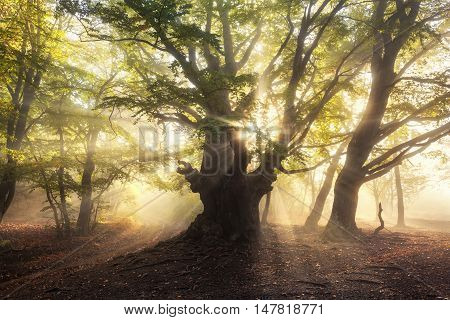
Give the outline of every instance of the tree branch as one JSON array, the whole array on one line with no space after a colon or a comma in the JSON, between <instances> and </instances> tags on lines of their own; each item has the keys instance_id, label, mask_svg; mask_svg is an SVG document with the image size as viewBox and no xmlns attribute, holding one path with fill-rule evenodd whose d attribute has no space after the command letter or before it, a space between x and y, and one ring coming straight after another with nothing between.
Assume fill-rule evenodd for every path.
<instances>
[{"instance_id":1,"label":"tree branch","mask_svg":"<svg viewBox=\"0 0 450 320\"><path fill-rule=\"evenodd\" d=\"M220 66L220 63L219 58L212 54L208 43L206 41L204 42L203 43L203 48L204 54L208 67L209 70L214 71L218 71ZM211 33L212 18L213 4L213 0L209 0L206 7L206 17L205 32L209 34Z\"/></svg>"},{"instance_id":2,"label":"tree branch","mask_svg":"<svg viewBox=\"0 0 450 320\"><path fill-rule=\"evenodd\" d=\"M445 101L450 98L450 92L448 92L435 98L423 106L417 109L408 116L401 120L389 123L384 125L380 130L376 139L376 143L382 140L410 121L415 120L417 116L425 112L433 107L437 104Z\"/></svg>"},{"instance_id":3,"label":"tree branch","mask_svg":"<svg viewBox=\"0 0 450 320\"><path fill-rule=\"evenodd\" d=\"M291 174L302 173L314 170L326 163L335 156L337 155L335 153L335 155L328 157L322 160L315 165L313 166L299 169L289 170L285 169L281 164L278 168L280 171L281 172L287 174ZM341 155L342 155L346 153L341 153Z\"/></svg>"},{"instance_id":4,"label":"tree branch","mask_svg":"<svg viewBox=\"0 0 450 320\"><path fill-rule=\"evenodd\" d=\"M376 158L364 166L362 170L366 171L370 176L380 170L385 170L386 168L390 168L405 158L409 158L418 153L422 151L432 143L449 134L450 134L450 122L435 129L420 135L410 140L396 146L392 148L386 152L382 155ZM397 153L400 153L394 159L386 163L381 164L392 156ZM419 149L408 154L407 152L416 147L419 147Z\"/></svg>"},{"instance_id":5,"label":"tree branch","mask_svg":"<svg viewBox=\"0 0 450 320\"><path fill-rule=\"evenodd\" d=\"M228 13L229 15L229 7L225 4L223 0L218 0L217 2L218 6L219 14L222 26L223 38L224 49L225 61L225 70L228 74L232 74L232 75L236 74L237 68L236 62L234 58L234 54L233 41L230 23Z\"/></svg>"},{"instance_id":6,"label":"tree branch","mask_svg":"<svg viewBox=\"0 0 450 320\"><path fill-rule=\"evenodd\" d=\"M259 39L261 35L262 25L262 18L258 23L255 34L240 61L237 62L237 70L240 70L248 61L253 50Z\"/></svg>"},{"instance_id":7,"label":"tree branch","mask_svg":"<svg viewBox=\"0 0 450 320\"><path fill-rule=\"evenodd\" d=\"M422 57L429 51L434 48L440 43L438 39L434 39L424 46L423 46L421 51L417 52L411 59L407 61L397 73L395 79L393 80L397 81L400 77L402 77L405 72L418 60ZM441 35L441 37L447 37L450 35L450 31Z\"/></svg>"}]
</instances>

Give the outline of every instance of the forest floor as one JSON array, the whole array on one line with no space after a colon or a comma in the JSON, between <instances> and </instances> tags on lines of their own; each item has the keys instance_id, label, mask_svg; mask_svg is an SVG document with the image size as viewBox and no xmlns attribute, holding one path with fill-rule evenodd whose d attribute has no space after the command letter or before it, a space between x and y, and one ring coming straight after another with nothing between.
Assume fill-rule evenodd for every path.
<instances>
[{"instance_id":1,"label":"forest floor","mask_svg":"<svg viewBox=\"0 0 450 320\"><path fill-rule=\"evenodd\" d=\"M263 237L257 245L238 246L220 242L201 243L175 238L155 244L165 235L152 233L145 229L126 225L101 225L93 236L56 241L52 229L38 226L9 224L0 226L0 240L9 238L10 245L0 247L0 298L27 299L445 299L450 297L450 233L423 231L411 228L391 231L384 230L377 236L370 236L372 230L363 230L367 235L359 240L337 243L325 242L320 237L320 233L305 233L302 228L275 225L265 228Z\"/></svg>"}]
</instances>

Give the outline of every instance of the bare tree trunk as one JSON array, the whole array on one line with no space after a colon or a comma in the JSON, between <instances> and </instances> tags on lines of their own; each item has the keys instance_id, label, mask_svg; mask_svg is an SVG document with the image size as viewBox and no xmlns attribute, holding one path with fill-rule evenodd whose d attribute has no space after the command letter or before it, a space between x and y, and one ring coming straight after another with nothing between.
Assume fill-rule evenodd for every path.
<instances>
[{"instance_id":1,"label":"bare tree trunk","mask_svg":"<svg viewBox=\"0 0 450 320\"><path fill-rule=\"evenodd\" d=\"M3 171L2 179L0 183L0 223L2 222L3 218L10 206L14 198L16 187L16 180L17 182L16 173L16 164L14 160L8 155L8 163L4 166Z\"/></svg>"},{"instance_id":2,"label":"bare tree trunk","mask_svg":"<svg viewBox=\"0 0 450 320\"><path fill-rule=\"evenodd\" d=\"M313 203L316 198L315 178L315 169L314 171L310 171L309 170L308 175L310 182L311 188L311 192L310 209Z\"/></svg>"},{"instance_id":3,"label":"bare tree trunk","mask_svg":"<svg viewBox=\"0 0 450 320\"><path fill-rule=\"evenodd\" d=\"M43 169L39 169L44 182L44 188L46 193L47 201L53 213L53 217L55 222L55 226L56 232L58 238L62 236L61 224L58 215L58 211L56 206L53 200L53 196L52 191L49 185L48 180ZM35 159L37 162L37 158L35 155Z\"/></svg>"},{"instance_id":4,"label":"bare tree trunk","mask_svg":"<svg viewBox=\"0 0 450 320\"><path fill-rule=\"evenodd\" d=\"M0 184L0 223L10 206L14 197L15 192L16 178L15 174L16 164L12 156L8 154L6 163L2 169L2 174ZM12 96L13 104L15 108L11 110L8 119L6 129L6 148L9 150L13 150L14 146L14 139L16 116L17 111L20 110L20 106L19 97L20 93L17 89ZM20 71L19 78L23 75Z\"/></svg>"},{"instance_id":5,"label":"bare tree trunk","mask_svg":"<svg viewBox=\"0 0 450 320\"><path fill-rule=\"evenodd\" d=\"M358 193L361 186L361 181L352 174L343 170L338 176L336 181L334 190L335 194L331 216L325 230L325 236L332 239L346 238L352 234L358 232L355 219L356 212L358 201Z\"/></svg>"},{"instance_id":6,"label":"bare tree trunk","mask_svg":"<svg viewBox=\"0 0 450 320\"><path fill-rule=\"evenodd\" d=\"M306 197L308 192L309 186L310 188L309 180L308 178L305 182L304 190L303 195L303 197L301 201L302 205L300 213L300 214L302 217L306 207L307 210L308 209L310 208L306 205Z\"/></svg>"},{"instance_id":7,"label":"bare tree trunk","mask_svg":"<svg viewBox=\"0 0 450 320\"><path fill-rule=\"evenodd\" d=\"M375 203L374 210L375 214L374 219L376 222L378 219L378 212L380 200L380 193L379 187L377 184L376 180L374 180L370 183L372 183L372 193L374 200L374 205Z\"/></svg>"},{"instance_id":8,"label":"bare tree trunk","mask_svg":"<svg viewBox=\"0 0 450 320\"><path fill-rule=\"evenodd\" d=\"M46 175L45 170L41 167L40 166L39 171L41 176L44 183L44 188L46 195L47 201L52 211L54 220L55 222L55 226L57 237L59 238L63 236L60 219L59 218L59 213L57 207L57 203ZM33 144L29 141L30 148L34 159L35 159L36 164L39 164L39 160L35 153L35 150Z\"/></svg>"},{"instance_id":9,"label":"bare tree trunk","mask_svg":"<svg viewBox=\"0 0 450 320\"><path fill-rule=\"evenodd\" d=\"M58 211L56 206L53 201L50 188L47 183L46 181L44 186L46 194L48 204L52 210L53 216L55 222L55 226L56 232L58 238L62 236L61 225L58 215Z\"/></svg>"},{"instance_id":10,"label":"bare tree trunk","mask_svg":"<svg viewBox=\"0 0 450 320\"><path fill-rule=\"evenodd\" d=\"M87 151L81 183L81 201L79 214L77 222L77 227L80 234L87 235L90 231L91 215L93 206L92 199L92 178L95 167L94 157L99 130L95 128L90 128L88 133L87 140Z\"/></svg>"},{"instance_id":11,"label":"bare tree trunk","mask_svg":"<svg viewBox=\"0 0 450 320\"><path fill-rule=\"evenodd\" d=\"M376 235L383 229L384 229L385 224L383 218L382 219L382 214L383 210L381 202L380 201L377 209L378 211L377 216L380 222L380 226L375 229L373 234Z\"/></svg>"},{"instance_id":12,"label":"bare tree trunk","mask_svg":"<svg viewBox=\"0 0 450 320\"><path fill-rule=\"evenodd\" d=\"M387 0L378 0L374 11L373 22L376 26L375 36L378 43L373 45L371 64L372 82L368 102L363 117L355 130L349 145L345 164L337 179L335 186L335 196L331 216L324 233L325 237L334 240L338 240L359 232L355 221L359 190L367 173L364 165L377 141L381 129L380 126L385 113L395 76L394 67L399 51L406 42L411 32L411 26L414 22L418 14L420 3L416 1L410 1L411 9L408 15L401 3L397 3L397 10L402 13L396 19L400 20L400 28L396 37L392 41L393 31L385 21L385 15L388 4Z\"/></svg>"},{"instance_id":13,"label":"bare tree trunk","mask_svg":"<svg viewBox=\"0 0 450 320\"><path fill-rule=\"evenodd\" d=\"M371 90L367 107L363 117L356 129L348 146L346 161L342 170L338 176L335 186L335 196L330 220L325 231L325 235L332 239L346 237L353 233L359 233L355 220L359 191L366 173L363 168L364 163L366 162L374 145L374 139L380 125L389 97L389 91L387 89L394 79L393 65L382 65L372 68L372 76L373 78Z\"/></svg>"},{"instance_id":14,"label":"bare tree trunk","mask_svg":"<svg viewBox=\"0 0 450 320\"><path fill-rule=\"evenodd\" d=\"M70 220L67 208L67 204L66 197L64 181L65 170L63 162L64 160L63 158L65 154L64 145L64 136L62 126L58 131L59 136L61 164L57 172L58 184L59 193L60 199L59 209L63 218L63 227L65 236L70 236L71 232L70 227Z\"/></svg>"},{"instance_id":15,"label":"bare tree trunk","mask_svg":"<svg viewBox=\"0 0 450 320\"><path fill-rule=\"evenodd\" d=\"M391 216L393 215L394 207L394 192L393 185L394 181L392 174L389 179L389 194L388 201L390 210L390 214Z\"/></svg>"},{"instance_id":16,"label":"bare tree trunk","mask_svg":"<svg viewBox=\"0 0 450 320\"><path fill-rule=\"evenodd\" d=\"M268 192L266 196L265 206L262 214L261 223L263 225L267 225L268 216L269 212L270 203L271 199L271 192Z\"/></svg>"},{"instance_id":17,"label":"bare tree trunk","mask_svg":"<svg viewBox=\"0 0 450 320\"><path fill-rule=\"evenodd\" d=\"M378 204L380 203L379 199L379 195L378 192L374 192L373 194L374 198L375 208L374 206L375 210L375 222L378 218L378 212L377 214L378 208Z\"/></svg>"},{"instance_id":18,"label":"bare tree trunk","mask_svg":"<svg viewBox=\"0 0 450 320\"><path fill-rule=\"evenodd\" d=\"M399 227L404 227L405 225L404 207L403 190L401 182L401 178L399 166L394 167L395 180L397 197L398 212L397 225Z\"/></svg>"},{"instance_id":19,"label":"bare tree trunk","mask_svg":"<svg viewBox=\"0 0 450 320\"><path fill-rule=\"evenodd\" d=\"M19 102L20 96L20 92L15 92L12 96L12 102L15 107L11 112L8 118L6 131L7 135L7 140L6 145L7 149L14 151L20 151L26 131L26 126L29 112L31 105L35 98L35 92L40 83L41 77L40 73L33 74L33 70L26 71L25 82L22 94L22 103ZM7 155L7 162L2 171L3 171L0 183L0 224L10 206L14 198L17 181L17 177L16 162L11 155Z\"/></svg>"},{"instance_id":20,"label":"bare tree trunk","mask_svg":"<svg viewBox=\"0 0 450 320\"><path fill-rule=\"evenodd\" d=\"M332 159L328 168L325 174L325 178L321 188L314 204L314 206L305 223L305 228L308 230L315 230L322 215L323 209L327 198L330 191L331 190L335 172L336 172L339 162L339 160L346 146L346 141L339 146L339 147Z\"/></svg>"}]
</instances>

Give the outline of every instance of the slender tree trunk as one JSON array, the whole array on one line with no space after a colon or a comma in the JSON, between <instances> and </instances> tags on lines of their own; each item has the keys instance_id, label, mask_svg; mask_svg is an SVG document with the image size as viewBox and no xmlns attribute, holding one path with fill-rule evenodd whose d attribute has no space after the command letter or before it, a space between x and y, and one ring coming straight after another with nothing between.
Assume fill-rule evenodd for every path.
<instances>
[{"instance_id":1,"label":"slender tree trunk","mask_svg":"<svg viewBox=\"0 0 450 320\"><path fill-rule=\"evenodd\" d=\"M392 175L391 174L389 185L389 200L390 210L390 214L392 217L394 210L394 184L395 176L394 179Z\"/></svg>"},{"instance_id":2,"label":"slender tree trunk","mask_svg":"<svg viewBox=\"0 0 450 320\"><path fill-rule=\"evenodd\" d=\"M301 201L302 205L300 213L301 216L303 216L305 209L305 208L309 210L309 208L306 204L306 198L308 191L309 187L310 187L309 183L309 179L308 178L305 182L304 190L303 195L303 197Z\"/></svg>"},{"instance_id":3,"label":"slender tree trunk","mask_svg":"<svg viewBox=\"0 0 450 320\"><path fill-rule=\"evenodd\" d=\"M47 201L52 211L55 224L56 233L58 238L61 238L63 235L61 227L61 223L59 218L59 214L56 204L55 206L56 201L48 180L47 177L43 168L39 168L39 171L41 176L44 183L44 188L46 195ZM30 143L30 147L32 155L35 160L36 164L39 164L39 161L37 156L36 156L34 147L32 143Z\"/></svg>"},{"instance_id":4,"label":"slender tree trunk","mask_svg":"<svg viewBox=\"0 0 450 320\"><path fill-rule=\"evenodd\" d=\"M65 153L64 146L64 137L63 130L61 127L58 131L59 136L60 148L60 153L61 163L57 172L58 185L60 200L59 208L63 219L63 227L65 236L70 236L71 231L70 230L70 220L67 208L67 204L66 197L64 181L65 170L63 162Z\"/></svg>"},{"instance_id":5,"label":"slender tree trunk","mask_svg":"<svg viewBox=\"0 0 450 320\"><path fill-rule=\"evenodd\" d=\"M374 205L375 203L374 210L375 214L374 219L376 221L378 221L378 212L380 200L380 193L379 187L377 184L376 179L371 181L372 187L372 193L374 200Z\"/></svg>"},{"instance_id":6,"label":"slender tree trunk","mask_svg":"<svg viewBox=\"0 0 450 320\"><path fill-rule=\"evenodd\" d=\"M47 201L49 205L52 210L53 216L54 217L56 233L58 238L62 236L61 224L58 215L58 211L56 206L53 200L53 196L52 191L49 185L48 180L43 169L39 169L44 182L44 188L46 193ZM37 162L37 158L35 157L35 158Z\"/></svg>"},{"instance_id":7,"label":"slender tree trunk","mask_svg":"<svg viewBox=\"0 0 450 320\"><path fill-rule=\"evenodd\" d=\"M58 238L62 236L61 225L58 215L58 211L56 206L53 201L50 188L46 182L44 187L45 189L47 200L47 201L49 205L52 210L53 216L55 222L55 226L56 232Z\"/></svg>"},{"instance_id":8,"label":"slender tree trunk","mask_svg":"<svg viewBox=\"0 0 450 320\"><path fill-rule=\"evenodd\" d=\"M322 215L323 209L327 198L332 187L333 179L339 163L339 160L346 146L346 142L343 142L339 147L332 159L328 168L325 174L325 178L321 188L317 197L315 201L314 206L305 223L305 228L308 230L315 230Z\"/></svg>"},{"instance_id":9,"label":"slender tree trunk","mask_svg":"<svg viewBox=\"0 0 450 320\"><path fill-rule=\"evenodd\" d=\"M375 222L378 218L378 210L380 201L379 200L379 196L378 192L374 191L373 196L374 196L375 212Z\"/></svg>"},{"instance_id":10,"label":"slender tree trunk","mask_svg":"<svg viewBox=\"0 0 450 320\"><path fill-rule=\"evenodd\" d=\"M311 172L311 170L308 174L310 182L311 188L311 194L310 207L311 207L313 203L316 198L315 180L315 171Z\"/></svg>"},{"instance_id":11,"label":"slender tree trunk","mask_svg":"<svg viewBox=\"0 0 450 320\"><path fill-rule=\"evenodd\" d=\"M397 226L400 227L404 227L405 225L404 206L403 191L399 166L396 166L394 169L395 179L397 198L398 211Z\"/></svg>"},{"instance_id":12,"label":"slender tree trunk","mask_svg":"<svg viewBox=\"0 0 450 320\"><path fill-rule=\"evenodd\" d=\"M261 223L263 225L267 225L268 217L269 213L269 209L271 200L271 192L268 192L266 196L265 206L262 214Z\"/></svg>"},{"instance_id":13,"label":"slender tree trunk","mask_svg":"<svg viewBox=\"0 0 450 320\"><path fill-rule=\"evenodd\" d=\"M89 233L90 229L91 216L93 204L92 203L92 178L95 168L94 156L95 154L96 144L99 132L99 130L95 128L90 128L87 139L87 150L86 159L82 176L81 185L81 201L79 214L77 222L77 227L80 234L86 235Z\"/></svg>"}]
</instances>

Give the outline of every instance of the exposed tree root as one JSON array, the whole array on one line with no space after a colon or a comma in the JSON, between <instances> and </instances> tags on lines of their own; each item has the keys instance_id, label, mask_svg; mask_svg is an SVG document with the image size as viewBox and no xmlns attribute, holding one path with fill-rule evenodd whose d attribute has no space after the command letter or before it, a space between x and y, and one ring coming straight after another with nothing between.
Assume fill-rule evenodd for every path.
<instances>
[{"instance_id":1,"label":"exposed tree root","mask_svg":"<svg viewBox=\"0 0 450 320\"><path fill-rule=\"evenodd\" d=\"M389 269L401 271L405 271L404 269L398 266L393 266L387 265L389 266L383 265L370 265L365 267L365 268L370 269Z\"/></svg>"},{"instance_id":2,"label":"exposed tree root","mask_svg":"<svg viewBox=\"0 0 450 320\"><path fill-rule=\"evenodd\" d=\"M353 279L350 278L346 279L347 281L358 282L368 284L375 284L377 285L384 284L383 282L374 280L364 279Z\"/></svg>"},{"instance_id":3,"label":"exposed tree root","mask_svg":"<svg viewBox=\"0 0 450 320\"><path fill-rule=\"evenodd\" d=\"M363 236L364 236L360 229L357 228L349 229L340 225L335 223L331 224L329 223L324 231L322 235L322 239L326 241L335 242L361 241Z\"/></svg>"},{"instance_id":4,"label":"exposed tree root","mask_svg":"<svg viewBox=\"0 0 450 320\"><path fill-rule=\"evenodd\" d=\"M394 243L387 241L392 235L380 233L378 237L357 245L350 243L340 245L319 241L319 234L302 234L302 228L272 225L270 229L265 229L260 241L254 244L227 241L222 238L208 240L190 240L182 235L149 247L133 247L129 253L120 252L113 260L103 258L95 263L62 265L45 273L41 271L51 262L62 257L56 254L53 245L42 251L46 243L53 243L54 235L43 238L29 232L21 233L32 247L19 253L10 252L0 255L0 290L11 298L58 299L231 299L337 299L416 299L445 298L449 296L449 290L445 282L448 277L449 256L446 252L450 241L448 235L441 233L428 233L425 238L416 239L415 234L406 233L402 235L404 241ZM108 233L98 246L87 246L77 254L79 261L84 261L111 247L131 240L115 242L118 233ZM61 255L74 249L68 240L61 249L66 249ZM417 241L428 244L426 248L415 246ZM6 233L11 238L16 238L15 233ZM414 267L408 264L415 262Z\"/></svg>"},{"instance_id":5,"label":"exposed tree root","mask_svg":"<svg viewBox=\"0 0 450 320\"><path fill-rule=\"evenodd\" d=\"M300 283L307 284L316 286L324 288L328 286L328 283L321 283L305 280L298 280L295 282Z\"/></svg>"}]
</instances>

